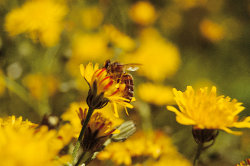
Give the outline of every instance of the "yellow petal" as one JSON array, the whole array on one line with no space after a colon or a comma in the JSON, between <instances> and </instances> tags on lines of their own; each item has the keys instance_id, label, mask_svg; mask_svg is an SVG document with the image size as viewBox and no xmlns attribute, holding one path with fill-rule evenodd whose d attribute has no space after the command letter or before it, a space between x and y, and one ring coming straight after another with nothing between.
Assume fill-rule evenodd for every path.
<instances>
[{"instance_id":1,"label":"yellow petal","mask_svg":"<svg viewBox=\"0 0 250 166\"><path fill-rule=\"evenodd\" d=\"M112 102L114 109L114 113L115 117L119 118L119 116L116 103L114 102Z\"/></svg>"},{"instance_id":2,"label":"yellow petal","mask_svg":"<svg viewBox=\"0 0 250 166\"><path fill-rule=\"evenodd\" d=\"M85 76L84 73L85 73L85 69L82 63L80 66L80 72L83 77Z\"/></svg>"},{"instance_id":3,"label":"yellow petal","mask_svg":"<svg viewBox=\"0 0 250 166\"><path fill-rule=\"evenodd\" d=\"M99 64L97 62L94 67L94 71L98 70L99 68Z\"/></svg>"},{"instance_id":4,"label":"yellow petal","mask_svg":"<svg viewBox=\"0 0 250 166\"><path fill-rule=\"evenodd\" d=\"M113 134L119 134L120 132L121 131L117 129L113 132L111 133Z\"/></svg>"},{"instance_id":5,"label":"yellow petal","mask_svg":"<svg viewBox=\"0 0 250 166\"><path fill-rule=\"evenodd\" d=\"M173 112L176 113L176 118L177 122L178 122L185 125L194 125L196 124L195 121L187 117L175 108L176 107L171 106L167 106L167 108L168 110Z\"/></svg>"},{"instance_id":6,"label":"yellow petal","mask_svg":"<svg viewBox=\"0 0 250 166\"><path fill-rule=\"evenodd\" d=\"M127 107L124 107L126 114L129 115L128 112Z\"/></svg>"},{"instance_id":7,"label":"yellow petal","mask_svg":"<svg viewBox=\"0 0 250 166\"><path fill-rule=\"evenodd\" d=\"M236 135L241 135L243 133L238 131L233 131L230 129L226 127L223 127L219 129L223 130L228 133Z\"/></svg>"},{"instance_id":8,"label":"yellow petal","mask_svg":"<svg viewBox=\"0 0 250 166\"><path fill-rule=\"evenodd\" d=\"M90 63L86 66L84 76L86 80L90 83L92 79L94 71L93 66L93 65L94 64Z\"/></svg>"},{"instance_id":9,"label":"yellow petal","mask_svg":"<svg viewBox=\"0 0 250 166\"><path fill-rule=\"evenodd\" d=\"M238 122L234 122L233 126L231 127L242 128L250 128L250 116L246 117L243 121Z\"/></svg>"}]
</instances>

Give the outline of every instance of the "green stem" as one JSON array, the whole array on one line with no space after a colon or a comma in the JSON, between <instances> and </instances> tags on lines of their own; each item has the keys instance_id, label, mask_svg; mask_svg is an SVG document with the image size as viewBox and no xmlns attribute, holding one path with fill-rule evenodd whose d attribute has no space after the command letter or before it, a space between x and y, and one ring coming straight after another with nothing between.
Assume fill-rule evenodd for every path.
<instances>
[{"instance_id":1,"label":"green stem","mask_svg":"<svg viewBox=\"0 0 250 166\"><path fill-rule=\"evenodd\" d=\"M86 151L82 153L77 162L75 165L76 166L78 166L79 165L81 161L84 157L86 153Z\"/></svg>"},{"instance_id":2,"label":"green stem","mask_svg":"<svg viewBox=\"0 0 250 166\"><path fill-rule=\"evenodd\" d=\"M80 147L80 143L82 139L88 123L93 112L94 112L94 108L90 107L89 109L85 120L80 133L76 144L74 148L72 156L73 158L73 164L74 162L76 157L79 149Z\"/></svg>"},{"instance_id":3,"label":"green stem","mask_svg":"<svg viewBox=\"0 0 250 166\"><path fill-rule=\"evenodd\" d=\"M82 127L80 134L78 138L78 141L81 141L83 137L83 135L85 131L86 128L91 116L94 111L94 110L95 109L90 107L87 114L86 118Z\"/></svg>"},{"instance_id":4,"label":"green stem","mask_svg":"<svg viewBox=\"0 0 250 166\"><path fill-rule=\"evenodd\" d=\"M206 146L204 146L204 143L202 143L198 144L198 148L196 154L196 155L193 162L193 166L196 166L197 162L198 161L201 154L201 153L210 147L215 143L215 139L211 142L212 143Z\"/></svg>"},{"instance_id":5,"label":"green stem","mask_svg":"<svg viewBox=\"0 0 250 166\"><path fill-rule=\"evenodd\" d=\"M203 143L199 143L201 144L198 144L198 148L193 162L193 166L197 166L196 165L203 150Z\"/></svg>"}]
</instances>

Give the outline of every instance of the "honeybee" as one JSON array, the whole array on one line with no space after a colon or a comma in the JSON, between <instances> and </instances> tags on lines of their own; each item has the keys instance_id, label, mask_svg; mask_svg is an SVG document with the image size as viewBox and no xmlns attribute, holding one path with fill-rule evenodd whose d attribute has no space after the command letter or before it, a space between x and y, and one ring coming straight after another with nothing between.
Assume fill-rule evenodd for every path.
<instances>
[{"instance_id":1,"label":"honeybee","mask_svg":"<svg viewBox=\"0 0 250 166\"><path fill-rule=\"evenodd\" d=\"M106 60L105 65L104 63L104 68L105 68L108 74L113 79L118 83L125 84L124 97L130 100L133 98L134 90L134 83L132 75L126 72L127 71L135 71L139 69L140 64L133 63L127 64L121 64L118 62L113 62L112 64L110 60Z\"/></svg>"}]
</instances>

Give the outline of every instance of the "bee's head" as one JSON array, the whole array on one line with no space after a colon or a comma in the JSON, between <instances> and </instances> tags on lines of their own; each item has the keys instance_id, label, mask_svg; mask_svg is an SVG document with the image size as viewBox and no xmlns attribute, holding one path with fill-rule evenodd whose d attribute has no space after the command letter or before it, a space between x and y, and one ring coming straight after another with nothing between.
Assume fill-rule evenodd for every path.
<instances>
[{"instance_id":1,"label":"bee's head","mask_svg":"<svg viewBox=\"0 0 250 166\"><path fill-rule=\"evenodd\" d=\"M110 66L111 62L109 58L108 61L107 59L104 65L104 69L105 67L106 69Z\"/></svg>"}]
</instances>

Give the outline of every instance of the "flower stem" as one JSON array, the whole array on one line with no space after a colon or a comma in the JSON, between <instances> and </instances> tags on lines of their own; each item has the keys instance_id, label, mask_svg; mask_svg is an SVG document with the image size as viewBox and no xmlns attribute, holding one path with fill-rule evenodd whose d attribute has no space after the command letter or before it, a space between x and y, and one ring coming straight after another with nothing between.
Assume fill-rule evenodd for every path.
<instances>
[{"instance_id":1,"label":"flower stem","mask_svg":"<svg viewBox=\"0 0 250 166\"><path fill-rule=\"evenodd\" d=\"M196 165L203 150L203 143L199 143L198 146L198 148L193 162L193 166L197 166Z\"/></svg>"},{"instance_id":2,"label":"flower stem","mask_svg":"<svg viewBox=\"0 0 250 166\"><path fill-rule=\"evenodd\" d=\"M81 161L84 157L86 153L86 151L84 151L79 158L76 164L74 165L77 166L79 165Z\"/></svg>"},{"instance_id":3,"label":"flower stem","mask_svg":"<svg viewBox=\"0 0 250 166\"><path fill-rule=\"evenodd\" d=\"M80 143L82 139L86 128L91 116L94 111L94 108L90 107L87 114L86 118L84 122L80 133L76 144L75 146L72 154L73 162L74 163L76 157L79 149L80 147Z\"/></svg>"}]
</instances>

